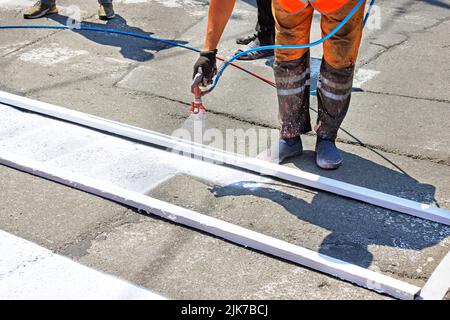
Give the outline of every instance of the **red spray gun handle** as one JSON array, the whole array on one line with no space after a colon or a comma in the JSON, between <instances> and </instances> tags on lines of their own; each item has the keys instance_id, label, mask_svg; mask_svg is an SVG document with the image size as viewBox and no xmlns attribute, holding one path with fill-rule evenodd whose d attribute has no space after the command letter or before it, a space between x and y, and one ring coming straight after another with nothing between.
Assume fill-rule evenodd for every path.
<instances>
[{"instance_id":1,"label":"red spray gun handle","mask_svg":"<svg viewBox=\"0 0 450 320\"><path fill-rule=\"evenodd\" d=\"M194 100L191 104L191 106L189 110L191 113L197 114L200 112L206 112L206 110L202 102L202 97L204 94L200 88L201 83L202 85L203 79L203 74L201 70L201 68L199 71L194 77L191 87L191 91L194 95Z\"/></svg>"}]
</instances>

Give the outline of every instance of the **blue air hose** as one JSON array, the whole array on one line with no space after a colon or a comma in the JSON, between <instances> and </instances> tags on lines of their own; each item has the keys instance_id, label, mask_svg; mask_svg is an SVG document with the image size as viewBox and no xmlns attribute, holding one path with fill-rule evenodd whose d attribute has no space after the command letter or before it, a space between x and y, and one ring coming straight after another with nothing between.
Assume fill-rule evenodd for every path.
<instances>
[{"instance_id":1,"label":"blue air hose","mask_svg":"<svg viewBox=\"0 0 450 320\"><path fill-rule=\"evenodd\" d=\"M101 28L95 27L83 26L51 25L12 25L10 26L0 26L0 29L62 29L75 30L90 31L108 33L112 34L116 34L138 38L149 40L166 44L183 48L196 52L200 52L200 50L196 48L174 41L163 39L158 38L147 35L136 33L123 31L115 29L107 28Z\"/></svg>"},{"instance_id":2,"label":"blue air hose","mask_svg":"<svg viewBox=\"0 0 450 320\"><path fill-rule=\"evenodd\" d=\"M76 30L100 32L127 36L149 40L183 48L196 52L200 52L199 49L174 41L154 37L147 35L108 28L100 28L87 26L47 25L9 25L7 26L0 26L0 29L61 29ZM220 67L216 76L214 79L212 84L205 93L211 92L217 85L227 67L234 61L240 57L255 51L282 49L297 49L310 48L321 44L334 35L349 21L364 2L366 0L360 0L343 21L325 37L309 44L297 45L274 45L257 47L237 54L228 60L224 61L224 64ZM364 26L365 26L370 15L371 10L376 0L372 0L363 22ZM310 94L316 94L316 90L312 90Z\"/></svg>"}]
</instances>

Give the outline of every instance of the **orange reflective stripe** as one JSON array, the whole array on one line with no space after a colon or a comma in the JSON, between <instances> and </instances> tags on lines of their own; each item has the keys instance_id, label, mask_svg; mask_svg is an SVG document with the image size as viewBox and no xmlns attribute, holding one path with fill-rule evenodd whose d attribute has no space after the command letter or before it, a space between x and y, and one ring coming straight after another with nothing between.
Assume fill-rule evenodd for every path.
<instances>
[{"instance_id":1,"label":"orange reflective stripe","mask_svg":"<svg viewBox=\"0 0 450 320\"><path fill-rule=\"evenodd\" d=\"M299 11L305 8L308 4L307 2L304 2L300 0L276 0L278 3L286 12L291 13Z\"/></svg>"},{"instance_id":2,"label":"orange reflective stripe","mask_svg":"<svg viewBox=\"0 0 450 320\"><path fill-rule=\"evenodd\" d=\"M317 0L315 1L310 1L311 3L316 9L322 13L330 13L338 11L338 10L348 2L351 0Z\"/></svg>"}]
</instances>

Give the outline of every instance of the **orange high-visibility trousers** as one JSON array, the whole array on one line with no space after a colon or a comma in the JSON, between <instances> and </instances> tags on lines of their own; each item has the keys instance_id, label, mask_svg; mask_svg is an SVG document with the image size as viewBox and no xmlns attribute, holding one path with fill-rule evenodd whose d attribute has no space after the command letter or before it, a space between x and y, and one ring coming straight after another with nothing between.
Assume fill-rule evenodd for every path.
<instances>
[{"instance_id":1,"label":"orange high-visibility trousers","mask_svg":"<svg viewBox=\"0 0 450 320\"><path fill-rule=\"evenodd\" d=\"M305 8L309 3L322 13L328 13L335 12L350 0L290 0L278 0L278 2L285 11L292 13L297 12Z\"/></svg>"},{"instance_id":2,"label":"orange high-visibility trousers","mask_svg":"<svg viewBox=\"0 0 450 320\"><path fill-rule=\"evenodd\" d=\"M276 22L276 44L306 44L310 43L310 32L314 9L317 9L322 15L321 22L322 36L326 36L331 31L343 20L358 2L358 0L312 0L308 1L304 0L273 0L272 4L274 17ZM365 2L342 29L337 32L334 36L323 43L323 52L325 61L335 68L344 68L355 64L358 55L362 34ZM300 58L310 49L283 49L281 50L275 50L276 59L280 61L292 61Z\"/></svg>"}]
</instances>

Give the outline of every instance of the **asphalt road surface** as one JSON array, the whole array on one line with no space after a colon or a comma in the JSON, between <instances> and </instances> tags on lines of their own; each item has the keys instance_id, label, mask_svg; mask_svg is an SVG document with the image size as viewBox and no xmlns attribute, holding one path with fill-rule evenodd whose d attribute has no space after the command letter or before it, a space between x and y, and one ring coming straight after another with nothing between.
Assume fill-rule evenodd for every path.
<instances>
[{"instance_id":1,"label":"asphalt road surface","mask_svg":"<svg viewBox=\"0 0 450 320\"><path fill-rule=\"evenodd\" d=\"M19 238L16 253L23 249L23 267L36 268L43 266L25 258L30 246L25 239L44 248L34 249L69 258L72 262L109 275L137 290L148 290L142 297L150 297L153 293L175 299L389 299L384 296L325 275L138 212L127 207L24 173L0 166L0 230ZM379 29L375 23L365 30L354 86L361 90L353 94L351 107L339 135L339 148L343 151L344 163L338 171L321 172L313 163L315 136L304 136L305 154L286 165L413 200L450 209L450 67L449 60L450 6L446 1L408 0L388 1L378 0L376 11L381 20ZM234 176L235 172L208 173L168 169L160 164L170 160L156 157L147 164L154 180L139 181L139 190L159 199L207 214L385 274L422 287L450 248L450 227L412 217L322 192L280 182L268 184L254 176ZM185 50L140 39L79 31L26 29L22 30L0 30L0 90L12 93L167 134L185 125L191 98L189 86L196 54ZM183 42L196 47L201 47L206 22L207 0L123 0L115 2L117 17L107 22L97 20L97 1L59 1L60 14L33 21L23 21L21 12L31 1L0 0L0 25L38 24L63 25L77 9L86 25L120 29ZM278 129L276 92L269 85L229 67L214 93L204 99L209 112L207 125L224 133L229 129ZM231 56L236 49L235 38L252 32L256 17L254 1L238 2L219 49L220 55ZM24 283L11 281L22 269L9 266L0 270L0 283L8 283L8 291L0 291L0 298L21 294L16 287ZM2 134L0 140L15 139L31 145L60 138L46 134L28 134L16 128L10 135ZM273 79L270 59L240 63L251 70ZM126 171L129 159L124 156L122 163L104 158L104 175ZM72 297L76 277L58 297ZM48 289L45 278L32 283L36 291ZM321 48L311 51L316 65L321 56ZM15 120L0 120L0 133ZM320 37L317 15L312 37ZM79 165L88 167L90 162L81 156ZM71 136L87 143L90 138L81 135ZM65 152L76 151L74 145L65 145ZM8 251L0 248L4 261Z\"/></svg>"}]
</instances>

